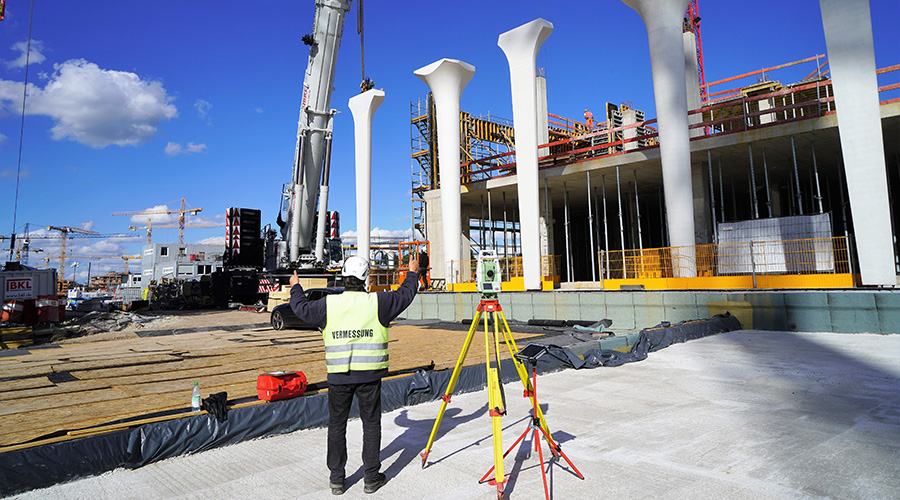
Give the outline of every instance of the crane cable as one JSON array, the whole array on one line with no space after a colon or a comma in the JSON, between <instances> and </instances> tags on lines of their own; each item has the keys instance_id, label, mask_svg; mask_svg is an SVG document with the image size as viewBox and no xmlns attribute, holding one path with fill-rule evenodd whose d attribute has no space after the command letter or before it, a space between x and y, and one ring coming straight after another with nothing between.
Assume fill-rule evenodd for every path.
<instances>
[{"instance_id":1,"label":"crane cable","mask_svg":"<svg viewBox=\"0 0 900 500\"><path fill-rule=\"evenodd\" d=\"M28 38L25 56L25 72L24 76L25 80L23 86L22 113L21 120L17 167L13 217L13 226L12 230L9 255L12 261L13 255L16 237L17 212L21 174L21 165L25 117L27 92L28 72L28 68L30 64L30 48L32 36L32 27L34 0L32 0L30 9L28 31Z\"/></svg>"},{"instance_id":2,"label":"crane cable","mask_svg":"<svg viewBox=\"0 0 900 500\"><path fill-rule=\"evenodd\" d=\"M364 49L364 31L363 27L364 23L363 10L363 0L358 0L357 17L357 29L360 40L360 49L361 71L361 81L365 82L366 76L365 70Z\"/></svg>"}]
</instances>

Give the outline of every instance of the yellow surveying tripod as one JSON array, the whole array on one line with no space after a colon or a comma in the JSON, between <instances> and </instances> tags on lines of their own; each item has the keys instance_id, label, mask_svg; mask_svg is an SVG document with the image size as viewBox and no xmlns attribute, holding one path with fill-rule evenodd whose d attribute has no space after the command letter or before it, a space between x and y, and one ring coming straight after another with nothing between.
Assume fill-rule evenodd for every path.
<instances>
[{"instance_id":1,"label":"yellow surveying tripod","mask_svg":"<svg viewBox=\"0 0 900 500\"><path fill-rule=\"evenodd\" d=\"M463 347L446 390L442 397L442 402L425 450L421 455L424 468L447 405L449 403L463 364L466 358L480 319L483 317L485 340L485 364L487 372L487 381L489 412L492 422L494 462L494 479L488 482L497 487L498 498L502 498L506 481L503 464L504 454L501 433L502 429L501 418L505 413L505 402L500 375L500 334L502 330L504 341L508 348L525 391L523 396L531 399L535 414L535 418L556 461L561 454L560 446L553 441L541 410L536 401L535 391L526 368L516 356L518 350L498 300L482 298L478 306ZM490 338L488 320L490 316L493 320L493 338ZM491 366L491 347L492 343L494 348L494 362L495 366Z\"/></svg>"}]
</instances>

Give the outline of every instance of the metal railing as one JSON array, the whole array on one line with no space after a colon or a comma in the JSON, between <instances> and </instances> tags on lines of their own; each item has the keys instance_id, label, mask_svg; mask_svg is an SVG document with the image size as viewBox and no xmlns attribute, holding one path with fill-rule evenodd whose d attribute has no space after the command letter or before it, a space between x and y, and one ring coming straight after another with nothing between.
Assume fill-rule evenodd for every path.
<instances>
[{"instance_id":1,"label":"metal railing","mask_svg":"<svg viewBox=\"0 0 900 500\"><path fill-rule=\"evenodd\" d=\"M689 277L750 276L765 275L803 275L852 273L846 236L775 241L761 241L697 245L692 247L667 247L663 248L602 251L598 252L598 262L603 279L636 279Z\"/></svg>"},{"instance_id":2,"label":"metal railing","mask_svg":"<svg viewBox=\"0 0 900 500\"><path fill-rule=\"evenodd\" d=\"M745 95L740 88L709 94L718 98L688 113L692 117L690 129L701 129L704 133L690 140L695 140L705 137L735 133L785 123L819 117L835 113L834 97L831 80L824 77L809 80L815 73L797 84L776 85L777 90L756 95ZM658 147L658 132L655 127L656 118L613 128L597 127L594 131L539 145L539 149L549 148L550 154L539 158L539 168L544 169L582 162L600 157L610 157ZM515 150L462 163L464 183L516 174L514 158ZM879 84L880 104L884 105L900 101L896 96L900 83ZM900 75L900 64L876 70L879 77ZM577 122L566 122L563 126L574 131L583 130ZM599 143L600 136L624 137L620 140ZM814 56L798 62L817 60ZM731 81L727 79L716 83Z\"/></svg>"}]
</instances>

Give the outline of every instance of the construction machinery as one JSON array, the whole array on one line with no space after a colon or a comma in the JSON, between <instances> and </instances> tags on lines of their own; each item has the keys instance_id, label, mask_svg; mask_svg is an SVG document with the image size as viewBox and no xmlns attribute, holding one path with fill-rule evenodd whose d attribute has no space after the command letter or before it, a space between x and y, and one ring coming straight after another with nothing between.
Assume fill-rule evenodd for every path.
<instances>
[{"instance_id":1,"label":"construction machinery","mask_svg":"<svg viewBox=\"0 0 900 500\"><path fill-rule=\"evenodd\" d=\"M131 211L113 212L111 216L124 216L147 215L166 215L179 214L179 219L178 227L179 229L179 244L183 244L185 223L185 214L197 215L203 208L185 208L185 199L181 197L181 202L180 209L165 209L153 210L153 209L137 211ZM149 230L148 232L148 245L149 243ZM150 225L149 218L148 219L148 226Z\"/></svg>"},{"instance_id":2,"label":"construction machinery","mask_svg":"<svg viewBox=\"0 0 900 500\"><path fill-rule=\"evenodd\" d=\"M260 210L233 207L226 210L226 249L223 272L213 274L214 287L225 287L228 301L248 303L262 300L280 284L287 284L288 278L296 269L306 286L326 286L334 284L336 275L327 271L343 259L339 236L338 213L328 211L327 205L334 115L338 112L331 107L337 56L342 37L345 18L351 7L351 0L324 0L316 2L312 32L303 36L300 40L309 47L308 63L304 78L291 181L283 185L275 229L270 224L262 227ZM358 21L362 38L361 9ZM366 80L363 63L362 70L364 84ZM225 298L216 300L221 305ZM358 0L358 11L362 3Z\"/></svg>"},{"instance_id":3,"label":"construction machinery","mask_svg":"<svg viewBox=\"0 0 900 500\"><path fill-rule=\"evenodd\" d=\"M277 220L281 239L267 238L267 267L278 269L321 270L328 266L325 255L327 220L327 205L333 121L336 110L330 108L338 49L341 42L345 17L351 6L350 0L331 0L316 3L313 32L302 37L302 41L310 48L307 69L304 78L292 178L283 188L280 209ZM312 223L318 212L315 232Z\"/></svg>"}]
</instances>

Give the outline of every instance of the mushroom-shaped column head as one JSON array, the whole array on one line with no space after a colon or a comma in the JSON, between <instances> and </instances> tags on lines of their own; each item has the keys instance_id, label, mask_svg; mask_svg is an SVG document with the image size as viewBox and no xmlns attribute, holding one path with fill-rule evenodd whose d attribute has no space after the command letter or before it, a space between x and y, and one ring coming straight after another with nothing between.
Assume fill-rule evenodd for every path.
<instances>
[{"instance_id":1,"label":"mushroom-shaped column head","mask_svg":"<svg viewBox=\"0 0 900 500\"><path fill-rule=\"evenodd\" d=\"M682 247L677 253L682 256L674 264L676 277L690 277L696 275L693 251L695 240L686 79L683 43L683 18L690 0L621 0L642 17L647 30L657 117L666 208L668 219L670 246Z\"/></svg>"},{"instance_id":2,"label":"mushroom-shaped column head","mask_svg":"<svg viewBox=\"0 0 900 500\"><path fill-rule=\"evenodd\" d=\"M371 185L371 162L372 124L374 113L384 100L384 91L376 89L372 89L350 98L348 105L354 120L356 172L357 242L358 255L369 261L370 239Z\"/></svg>"},{"instance_id":3,"label":"mushroom-shaped column head","mask_svg":"<svg viewBox=\"0 0 900 500\"><path fill-rule=\"evenodd\" d=\"M538 117L537 88L535 62L538 51L554 29L552 23L540 18L499 35L498 43L509 63L515 137L517 182L519 199L520 229L522 246L524 285L527 290L541 289L540 240L539 227L538 144Z\"/></svg>"},{"instance_id":4,"label":"mushroom-shaped column head","mask_svg":"<svg viewBox=\"0 0 900 500\"><path fill-rule=\"evenodd\" d=\"M459 123L461 94L475 72L474 66L458 60L445 58L414 71L415 75L428 85L433 94L435 102L438 145L438 160L440 179L442 220L443 258L445 269L445 278L448 283L455 283L457 279L452 272L452 263L461 261L461 235L462 231L460 185L460 128Z\"/></svg>"}]
</instances>

